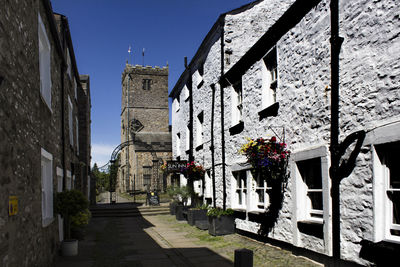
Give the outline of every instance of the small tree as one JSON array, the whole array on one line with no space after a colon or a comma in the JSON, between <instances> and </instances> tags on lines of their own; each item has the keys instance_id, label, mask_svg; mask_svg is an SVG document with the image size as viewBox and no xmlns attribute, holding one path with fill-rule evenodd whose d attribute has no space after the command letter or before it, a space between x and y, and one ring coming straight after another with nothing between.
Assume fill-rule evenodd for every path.
<instances>
[{"instance_id":1,"label":"small tree","mask_svg":"<svg viewBox=\"0 0 400 267\"><path fill-rule=\"evenodd\" d=\"M89 202L83 194L83 193L77 190L69 190L65 191L56 193L55 198L55 203L54 207L56 213L60 214L64 219L64 223L66 235L66 239L71 239L71 216L77 216L81 212L83 212L87 210L89 206Z\"/></svg>"}]
</instances>

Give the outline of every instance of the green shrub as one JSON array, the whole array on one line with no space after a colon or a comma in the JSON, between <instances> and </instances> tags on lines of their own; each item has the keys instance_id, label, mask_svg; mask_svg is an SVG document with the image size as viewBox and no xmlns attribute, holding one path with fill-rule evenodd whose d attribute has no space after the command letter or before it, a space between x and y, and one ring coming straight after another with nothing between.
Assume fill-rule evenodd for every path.
<instances>
[{"instance_id":1,"label":"green shrub","mask_svg":"<svg viewBox=\"0 0 400 267\"><path fill-rule=\"evenodd\" d=\"M235 214L233 210L229 208L225 210L222 209L217 207L218 208L212 208L208 209L207 216L212 217L218 217L218 218L223 215L228 216Z\"/></svg>"}]
</instances>

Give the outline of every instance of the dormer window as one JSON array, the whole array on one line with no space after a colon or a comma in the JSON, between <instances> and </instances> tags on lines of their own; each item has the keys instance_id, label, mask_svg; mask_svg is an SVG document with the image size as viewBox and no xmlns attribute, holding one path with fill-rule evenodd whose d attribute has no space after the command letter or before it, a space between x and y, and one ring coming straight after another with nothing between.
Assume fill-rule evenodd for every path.
<instances>
[{"instance_id":1,"label":"dormer window","mask_svg":"<svg viewBox=\"0 0 400 267\"><path fill-rule=\"evenodd\" d=\"M262 60L262 109L266 108L270 106L276 102L276 91L278 84L277 58L276 47L272 48Z\"/></svg>"},{"instance_id":2,"label":"dormer window","mask_svg":"<svg viewBox=\"0 0 400 267\"><path fill-rule=\"evenodd\" d=\"M242 86L242 82L240 79L239 81L232 85L232 126L236 125L237 124L243 120L243 105Z\"/></svg>"}]
</instances>

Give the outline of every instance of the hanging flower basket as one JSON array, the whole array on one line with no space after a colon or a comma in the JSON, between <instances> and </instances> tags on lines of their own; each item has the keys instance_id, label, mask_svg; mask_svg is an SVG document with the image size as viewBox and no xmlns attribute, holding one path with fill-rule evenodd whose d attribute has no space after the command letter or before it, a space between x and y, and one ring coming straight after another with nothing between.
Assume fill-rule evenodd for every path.
<instances>
[{"instance_id":1,"label":"hanging flower basket","mask_svg":"<svg viewBox=\"0 0 400 267\"><path fill-rule=\"evenodd\" d=\"M203 166L202 166L198 163L196 163L193 161L188 163L187 164L185 168L183 168L182 173L195 180L199 180L203 178L201 177L204 177L205 170Z\"/></svg>"},{"instance_id":2,"label":"hanging flower basket","mask_svg":"<svg viewBox=\"0 0 400 267\"><path fill-rule=\"evenodd\" d=\"M164 173L165 172L167 172L167 162L164 162L160 167L160 171Z\"/></svg>"},{"instance_id":3,"label":"hanging flower basket","mask_svg":"<svg viewBox=\"0 0 400 267\"><path fill-rule=\"evenodd\" d=\"M275 180L280 180L285 178L286 174L288 159L290 155L290 151L286 149L287 145L282 142L277 142L276 136L269 139L258 138L256 140L248 138L248 143L244 144L239 151L239 153L243 154L247 157L248 161L252 166L254 170L262 173L263 177L268 178Z\"/></svg>"}]
</instances>

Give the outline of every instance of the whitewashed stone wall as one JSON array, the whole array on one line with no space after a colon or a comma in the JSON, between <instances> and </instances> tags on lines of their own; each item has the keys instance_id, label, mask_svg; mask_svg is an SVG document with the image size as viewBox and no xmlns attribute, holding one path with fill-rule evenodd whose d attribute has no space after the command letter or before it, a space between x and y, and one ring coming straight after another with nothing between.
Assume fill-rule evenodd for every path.
<instances>
[{"instance_id":1,"label":"whitewashed stone wall","mask_svg":"<svg viewBox=\"0 0 400 267\"><path fill-rule=\"evenodd\" d=\"M262 110L262 91L261 62L257 62L242 76L243 90L243 112L244 130L239 134L231 136L228 131L231 126L231 87L224 89L224 110L225 130L227 207L231 207L233 191L231 185L233 177L231 167L246 160L244 156L238 154L239 147L246 142L245 138L270 137L276 134L268 127L271 126L278 135L282 135L282 127L285 127L285 139L291 151L299 153L313 147L329 147L330 133L330 18L329 1L323 1L277 42L278 79L277 100L280 105L278 116L264 119L260 121L257 113ZM340 3L340 33L344 40L340 56L340 141L351 133L360 130L370 131L388 122L400 121L400 8L393 0L377 1L359 0L355 1L343 0ZM341 182L341 255L343 259L366 265L368 262L359 258L360 246L359 242L364 239L374 240L373 187L373 178L371 158L371 144L364 146L358 158L356 167L351 175ZM217 205L222 207L222 174L220 92L218 82L220 74L220 43L217 38L207 52L204 68L204 85L198 90L193 84L194 110L194 117L204 110L204 143L203 150L194 152L195 158L207 168L211 168L211 157L210 144L212 91L210 85L216 83L214 131ZM271 1L262 2L243 12L226 15L224 56L229 58L229 63L225 63L225 71L229 70L295 1ZM325 230L323 239L299 232L293 219L296 205L294 179L292 172L284 196L283 205L277 222L268 237L328 255L332 254L329 204L325 223L329 226ZM184 147L184 128L187 124L189 111L181 96L181 108L180 113L173 115L173 138L177 131L181 131L181 141ZM257 232L257 223L236 218L237 227L252 232ZM325 190L324 194L330 203L329 190ZM186 154L182 146L182 156Z\"/></svg>"}]
</instances>

